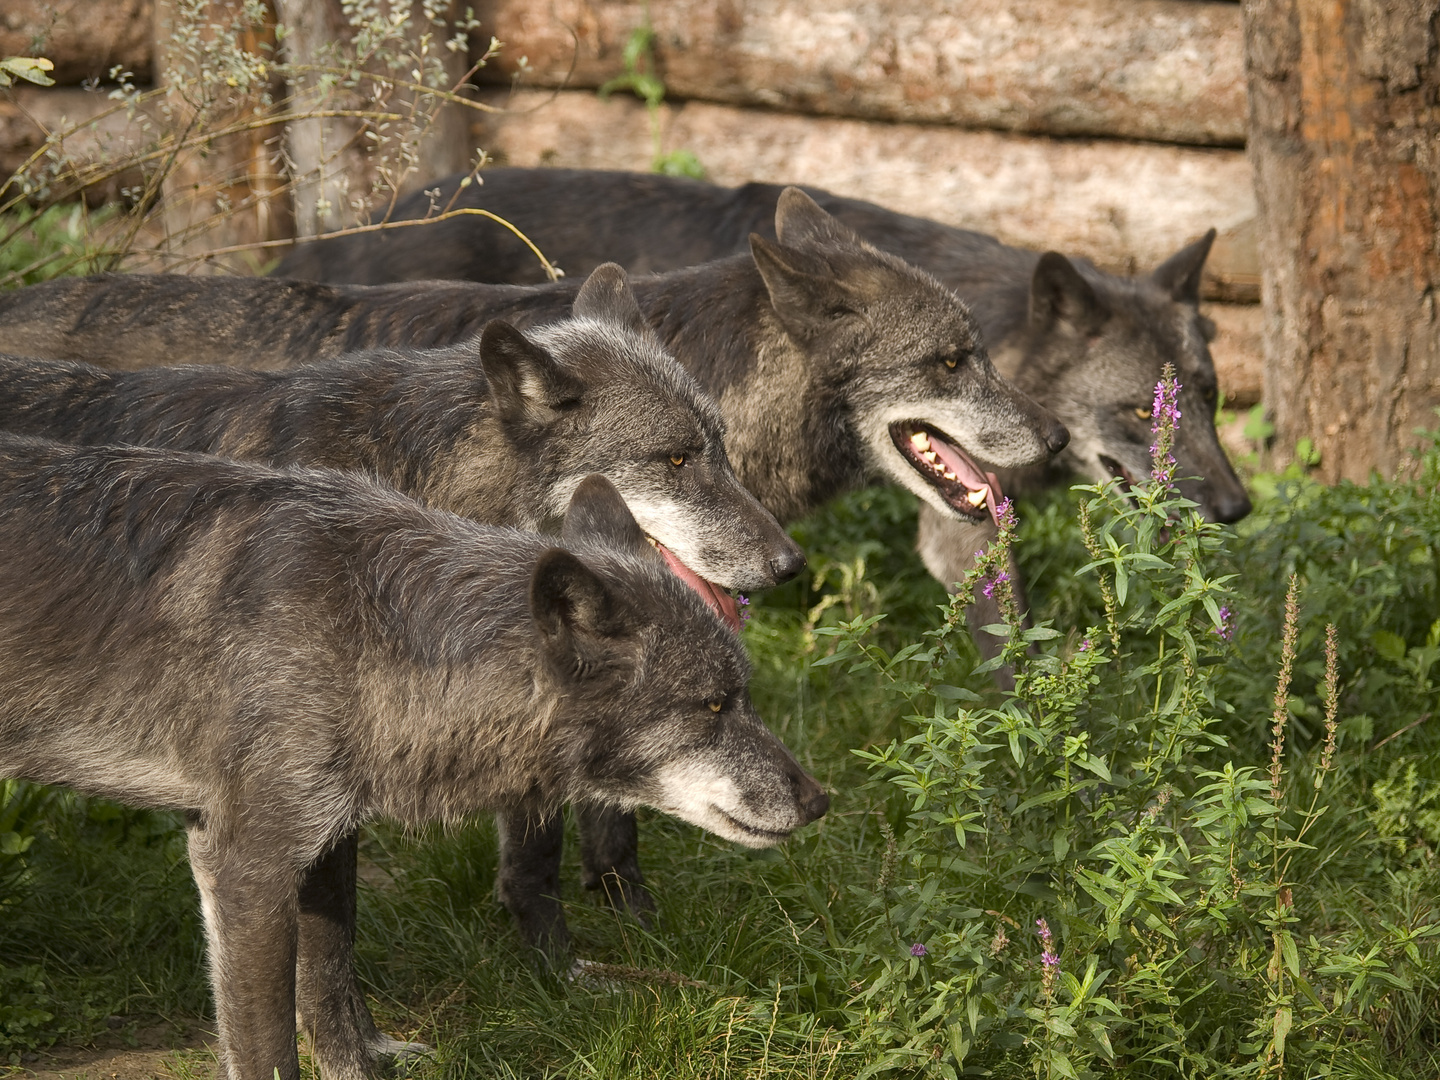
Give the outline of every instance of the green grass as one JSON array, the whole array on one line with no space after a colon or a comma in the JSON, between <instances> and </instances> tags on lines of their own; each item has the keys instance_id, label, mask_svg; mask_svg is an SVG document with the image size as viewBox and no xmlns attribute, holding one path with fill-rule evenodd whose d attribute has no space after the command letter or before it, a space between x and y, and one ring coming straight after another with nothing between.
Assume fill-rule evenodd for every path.
<instances>
[{"instance_id":1,"label":"green grass","mask_svg":"<svg viewBox=\"0 0 1440 1080\"><path fill-rule=\"evenodd\" d=\"M820 598L806 580L757 599L746 638L756 659L755 701L775 729L834 794L832 813L777 852L749 853L655 814L641 815L642 857L661 908L653 934L580 893L573 849L567 856L568 915L580 956L636 969L625 981L596 987L540 975L490 894L496 853L488 822L411 837L384 825L369 830L363 848L368 883L361 888L360 966L382 1027L436 1045L437 1055L419 1074L452 1077L853 1077L877 1057L876 1033L864 1007L873 888L883 865L882 822L901 823L906 806L849 751L883 745L905 731L892 694L866 673L809 664L832 646L810 620ZM29 831L36 837L0 908L0 1050L12 1060L36 1045L85 1042L118 1013L131 1026L208 1011L197 906L174 819L67 796L51 803ZM1398 732L1434 700L1433 685L1402 679L1412 648L1424 649L1417 613L1434 598L1431 565L1415 559L1402 566L1404 585L1369 634L1390 625L1408 636L1393 662L1361 648L1346 663L1368 669L1369 683L1352 678L1335 800L1346 809L1323 820L1312 841L1334 859L1296 898L1307 924L1361 940L1382 921L1414 926L1431 921L1440 881L1435 869L1433 819L1404 811L1440 777L1440 753L1426 725L1372 754L1376 731ZM934 625L943 596L910 551L915 509L906 495L882 490L845 499L797 529L825 586L821 624L888 610L875 638L892 650ZM1433 1075L1440 1066L1435 957L1427 951L1378 1014L1356 1029L1327 1066L1336 1076ZM1100 618L1098 592L1073 572L1084 559L1068 493L1027 508L1021 548L1037 614L1082 627ZM1241 644L1256 654L1237 667L1236 679L1250 671L1257 701L1271 688L1274 573L1245 583L1256 615ZM1295 508L1270 500L1232 557L1253 577L1247 558L1273 558L1266 542ZM1253 714L1235 722L1235 753L1263 766L1263 721ZM1375 788L1397 762L1412 767L1410 788L1391 786L1389 815ZM1021 1047L988 1062L995 1075L1029 1075L1028 1057ZM961 651L958 679L993 698L971 655ZM1386 544L1366 549L1351 538L1351 556L1383 560ZM1352 718L1379 704L1391 712L1359 725ZM1381 680L1375 664L1389 663L1400 674ZM1329 520L1335 508L1310 508L1312 518ZM1220 1015L1208 1023L1239 1024L1248 1018Z\"/></svg>"}]
</instances>

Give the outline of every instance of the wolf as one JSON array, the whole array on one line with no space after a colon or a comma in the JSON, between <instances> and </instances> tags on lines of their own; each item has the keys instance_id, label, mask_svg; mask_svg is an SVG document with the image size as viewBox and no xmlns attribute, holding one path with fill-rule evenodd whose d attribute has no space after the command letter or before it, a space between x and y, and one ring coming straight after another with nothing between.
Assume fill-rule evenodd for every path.
<instances>
[{"instance_id":1,"label":"wolf","mask_svg":"<svg viewBox=\"0 0 1440 1080\"><path fill-rule=\"evenodd\" d=\"M83 443L131 443L205 452L281 465L294 464L364 471L433 506L492 524L554 532L572 492L592 472L614 481L637 518L682 575L724 607L734 609L727 589L761 589L791 578L803 565L803 553L785 531L739 482L725 454L723 419L696 382L663 351L644 322L622 270L612 264L595 270L575 297L569 318L522 333L501 319L487 323L476 342L453 350L380 350L275 372L201 366L113 371L79 363L0 357L0 429Z\"/></svg>"},{"instance_id":2,"label":"wolf","mask_svg":"<svg viewBox=\"0 0 1440 1080\"><path fill-rule=\"evenodd\" d=\"M555 533L570 495L591 472L611 478L670 568L738 630L739 616L730 589L764 588L790 578L805 562L798 545L739 483L724 453L722 421L714 405L653 340L620 268L601 265L580 289L569 318L522 334L500 319L488 322L477 343L446 351L385 350L269 373L206 365L113 372L74 361L47 361L0 356L0 429L84 444L126 443L212 453L276 465L322 466L364 472L429 505L491 524ZM569 943L556 882L520 889L502 877L501 893L526 940L557 956ZM624 884L623 902L643 916L654 907L637 868ZM510 830L505 847L520 843L526 831Z\"/></svg>"},{"instance_id":3,"label":"wolf","mask_svg":"<svg viewBox=\"0 0 1440 1080\"><path fill-rule=\"evenodd\" d=\"M1103 272L1085 259L1006 246L992 237L806 187L813 200L870 242L928 271L970 303L999 371L1061 419L1073 436L1066 448L1043 469L1009 478L1022 488L1050 484L1076 473L1095 483L1117 477L1128 483L1149 471L1149 408L1164 363L1174 363L1182 386L1183 425L1174 450L1181 490L1212 520L1230 523L1248 514L1251 503L1214 434L1217 383L1208 347L1216 328L1199 310L1201 272L1214 239L1213 230L1140 278L1123 278ZM480 183L460 188L461 175L439 181L438 205L486 209L513 223L569 273L585 273L599 261L616 261L634 273L667 271L743 251L751 232L768 236L781 186L759 182L728 188L683 177L590 170L497 168L484 171ZM273 273L289 278L373 284L426 278L518 283L543 280L541 263L511 232L485 217L465 216L430 225L312 241L295 246ZM922 507L922 551L943 582L958 580L951 560L967 565L975 542L966 539L948 553L937 537L943 518ZM397 204L395 220L424 218L432 198L421 193Z\"/></svg>"},{"instance_id":4,"label":"wolf","mask_svg":"<svg viewBox=\"0 0 1440 1080\"><path fill-rule=\"evenodd\" d=\"M770 846L827 811L828 795L760 721L747 695L748 666L742 645L720 618L666 568L610 483L596 476L577 487L559 544L530 532L490 527L427 507L354 473L272 468L203 455L136 447L78 447L0 434L0 774L186 814L191 865L201 897L220 1036L220 1075L228 1080L298 1080L297 1015L325 1080L371 1077L389 1060L424 1049L379 1035L355 980L346 912L355 884L327 871L327 855L364 820L381 815L409 824L455 820L481 809L522 805L539 816L568 799L657 807L748 846Z\"/></svg>"},{"instance_id":5,"label":"wolf","mask_svg":"<svg viewBox=\"0 0 1440 1080\"><path fill-rule=\"evenodd\" d=\"M783 523L803 517L837 495L880 481L899 482L945 519L980 526L995 514L999 470L1032 466L1064 448L1069 436L1063 424L996 373L970 310L932 276L865 242L798 189L786 189L776 201L774 241L752 235L749 253L633 281L638 306L665 346L716 400L725 421L727 450L740 480ZM49 282L0 296L0 328L10 349L128 368L153 362L158 354L267 369L358 348L403 344L441 347L464 341L491 317L523 327L546 324L568 313L576 291L573 282L525 287L438 281L384 286L338 286L277 280L125 275ZM641 883L633 818L602 808L581 816L583 881L590 889L610 885L628 903ZM561 824L525 822L524 844L503 847L499 892L512 911L543 910L556 891Z\"/></svg>"}]
</instances>

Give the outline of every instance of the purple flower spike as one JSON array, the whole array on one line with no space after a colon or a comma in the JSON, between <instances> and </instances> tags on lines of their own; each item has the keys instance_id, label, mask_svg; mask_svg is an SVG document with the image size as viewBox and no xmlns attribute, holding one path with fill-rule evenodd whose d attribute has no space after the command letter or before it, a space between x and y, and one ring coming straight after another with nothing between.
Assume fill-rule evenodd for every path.
<instances>
[{"instance_id":1,"label":"purple flower spike","mask_svg":"<svg viewBox=\"0 0 1440 1080\"><path fill-rule=\"evenodd\" d=\"M1009 581L1010 577L1007 571L1000 571L993 578L986 581L982 588L983 594L988 598L993 598L995 589L1000 585Z\"/></svg>"},{"instance_id":2,"label":"purple flower spike","mask_svg":"<svg viewBox=\"0 0 1440 1080\"><path fill-rule=\"evenodd\" d=\"M1182 413L1178 406L1178 395L1183 386L1178 381L1173 366L1168 363L1164 367L1161 380L1156 384L1152 410L1152 479L1158 484L1170 484L1173 479L1176 462L1171 452L1174 445L1175 435Z\"/></svg>"},{"instance_id":3,"label":"purple flower spike","mask_svg":"<svg viewBox=\"0 0 1440 1080\"><path fill-rule=\"evenodd\" d=\"M1214 628L1213 632L1224 641L1229 642L1233 639L1234 631L1233 614L1227 605L1219 607L1220 625Z\"/></svg>"},{"instance_id":4,"label":"purple flower spike","mask_svg":"<svg viewBox=\"0 0 1440 1080\"><path fill-rule=\"evenodd\" d=\"M916 942L910 948L910 954L914 957L922 957L926 955L928 950L925 944Z\"/></svg>"},{"instance_id":5,"label":"purple flower spike","mask_svg":"<svg viewBox=\"0 0 1440 1080\"><path fill-rule=\"evenodd\" d=\"M749 598L742 594L737 594L736 597L741 624L742 628L747 625L751 615L748 609L750 602Z\"/></svg>"},{"instance_id":6,"label":"purple flower spike","mask_svg":"<svg viewBox=\"0 0 1440 1080\"><path fill-rule=\"evenodd\" d=\"M1047 949L1042 954L1041 961L1045 968L1057 968L1060 962L1058 956Z\"/></svg>"}]
</instances>

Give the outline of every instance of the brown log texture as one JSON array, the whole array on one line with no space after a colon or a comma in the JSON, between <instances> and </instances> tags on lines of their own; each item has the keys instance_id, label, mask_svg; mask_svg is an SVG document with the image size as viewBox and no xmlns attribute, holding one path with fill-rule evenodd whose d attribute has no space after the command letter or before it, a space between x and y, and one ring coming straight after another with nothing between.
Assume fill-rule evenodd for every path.
<instances>
[{"instance_id":1,"label":"brown log texture","mask_svg":"<svg viewBox=\"0 0 1440 1080\"><path fill-rule=\"evenodd\" d=\"M507 44L491 74L521 75L525 85L595 87L623 72L623 48L649 12L657 69L673 97L822 114L1064 135L1097 135L1211 145L1244 144L1244 79L1238 7L1234 4L1177 0L977 0L958 6L949 0L671 0L648 5L636 0L483 0L475 8L486 29Z\"/></svg>"},{"instance_id":2,"label":"brown log texture","mask_svg":"<svg viewBox=\"0 0 1440 1080\"><path fill-rule=\"evenodd\" d=\"M1403 468L1416 426L1435 426L1440 397L1440 329L1435 298L1440 279L1440 63L1436 47L1438 0L1253 0L1245 5L1247 62L1250 75L1251 153L1259 203L1266 312L1266 400L1274 414L1277 453L1287 453L1302 437L1311 440L1321 457L1319 471L1324 480L1365 479L1373 468L1390 475Z\"/></svg>"},{"instance_id":3,"label":"brown log texture","mask_svg":"<svg viewBox=\"0 0 1440 1080\"><path fill-rule=\"evenodd\" d=\"M661 107L663 146L693 150L714 182L730 185L752 180L813 185L961 227L988 233L1017 246L1084 254L1109 271L1130 274L1147 271L1213 225L1221 234L1208 264L1207 296L1247 302L1258 297L1258 271L1253 234L1254 191L1243 152L1102 140L1053 140L940 126L808 117L692 102ZM589 92L524 93L487 99L510 110L477 126L476 140L498 159L514 165L647 170L653 157L644 106L621 95L604 102Z\"/></svg>"},{"instance_id":4,"label":"brown log texture","mask_svg":"<svg viewBox=\"0 0 1440 1080\"><path fill-rule=\"evenodd\" d=\"M87 79L104 79L115 64L133 73L138 84L152 81L152 44L153 0L5 0L0 6L0 56L23 55L48 57L56 66L51 76L61 85L76 84Z\"/></svg>"}]
</instances>

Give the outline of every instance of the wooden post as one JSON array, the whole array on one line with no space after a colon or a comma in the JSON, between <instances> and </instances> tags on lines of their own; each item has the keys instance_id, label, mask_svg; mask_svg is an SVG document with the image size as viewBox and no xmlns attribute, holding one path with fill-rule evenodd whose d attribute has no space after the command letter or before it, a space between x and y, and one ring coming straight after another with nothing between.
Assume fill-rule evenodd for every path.
<instances>
[{"instance_id":1,"label":"wooden post","mask_svg":"<svg viewBox=\"0 0 1440 1080\"><path fill-rule=\"evenodd\" d=\"M1440 279L1440 65L1436 52L1438 0L1245 0L1244 13L1250 120L1248 152L1253 164L1261 225L1262 296L1266 307L1266 400L1274 414L1277 453L1285 457L1304 439L1319 453L1319 475L1326 480L1363 480L1374 470L1393 475L1404 466L1417 426L1436 427L1440 397L1440 324L1435 305Z\"/></svg>"}]
</instances>

